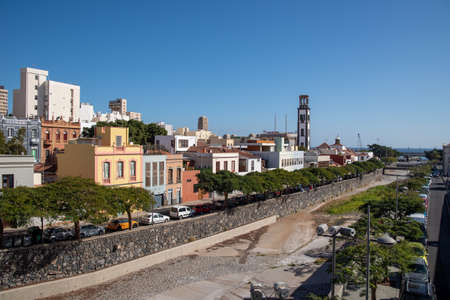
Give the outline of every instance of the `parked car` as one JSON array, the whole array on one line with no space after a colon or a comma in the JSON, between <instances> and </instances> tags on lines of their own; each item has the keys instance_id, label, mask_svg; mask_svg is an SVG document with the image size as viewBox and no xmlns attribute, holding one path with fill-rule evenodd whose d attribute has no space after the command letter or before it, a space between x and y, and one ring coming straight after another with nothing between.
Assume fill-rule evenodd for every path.
<instances>
[{"instance_id":1,"label":"parked car","mask_svg":"<svg viewBox=\"0 0 450 300\"><path fill-rule=\"evenodd\" d=\"M105 233L105 229L104 227L91 224L87 224L80 227L80 235L82 238L87 237L95 236L97 235L101 235Z\"/></svg>"},{"instance_id":2,"label":"parked car","mask_svg":"<svg viewBox=\"0 0 450 300\"><path fill-rule=\"evenodd\" d=\"M144 225L148 225L162 223L168 222L170 219L170 217L163 215L159 213L150 213L140 218L140 224Z\"/></svg>"},{"instance_id":3,"label":"parked car","mask_svg":"<svg viewBox=\"0 0 450 300\"><path fill-rule=\"evenodd\" d=\"M51 227L44 230L44 232L43 237L45 242L49 242L51 243L57 241L61 241L73 239L74 235L72 231L66 228L60 227Z\"/></svg>"},{"instance_id":4,"label":"parked car","mask_svg":"<svg viewBox=\"0 0 450 300\"><path fill-rule=\"evenodd\" d=\"M171 207L170 212L170 217L180 219L192 216L193 213L190 207L178 205Z\"/></svg>"},{"instance_id":5,"label":"parked car","mask_svg":"<svg viewBox=\"0 0 450 300\"><path fill-rule=\"evenodd\" d=\"M416 258L409 266L410 272L404 274L402 281L400 292L400 298L405 300L410 299L434 299L432 290L431 285L429 281L429 275L426 262L423 258Z\"/></svg>"},{"instance_id":6,"label":"parked car","mask_svg":"<svg viewBox=\"0 0 450 300\"><path fill-rule=\"evenodd\" d=\"M3 236L2 245L3 248L11 248L16 247L29 246L33 244L32 240L32 236L29 234L19 233L15 233L13 234L6 234Z\"/></svg>"},{"instance_id":7,"label":"parked car","mask_svg":"<svg viewBox=\"0 0 450 300\"><path fill-rule=\"evenodd\" d=\"M110 231L117 231L129 229L129 223L127 218L122 218L118 219L115 219L109 222L107 226L107 230ZM132 228L134 228L138 227L138 223L136 220L132 220Z\"/></svg>"},{"instance_id":8,"label":"parked car","mask_svg":"<svg viewBox=\"0 0 450 300\"><path fill-rule=\"evenodd\" d=\"M27 229L27 233L31 235L33 244L37 244L42 242L43 234L43 232L41 228L37 226L33 226L28 228Z\"/></svg>"}]
</instances>

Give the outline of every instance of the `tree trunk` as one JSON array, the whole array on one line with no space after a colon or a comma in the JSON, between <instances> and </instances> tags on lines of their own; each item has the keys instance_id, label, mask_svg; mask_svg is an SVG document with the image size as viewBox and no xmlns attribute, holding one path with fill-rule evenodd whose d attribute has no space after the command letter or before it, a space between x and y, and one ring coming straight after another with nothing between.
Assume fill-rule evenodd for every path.
<instances>
[{"instance_id":1,"label":"tree trunk","mask_svg":"<svg viewBox=\"0 0 450 300\"><path fill-rule=\"evenodd\" d=\"M74 222L75 239L79 240L81 239L80 234L80 220L79 222L78 220Z\"/></svg>"},{"instance_id":2,"label":"tree trunk","mask_svg":"<svg viewBox=\"0 0 450 300\"><path fill-rule=\"evenodd\" d=\"M224 194L225 199L224 200L224 204L225 208L228 208L229 204L228 206L228 194L226 191Z\"/></svg>"},{"instance_id":3,"label":"tree trunk","mask_svg":"<svg viewBox=\"0 0 450 300\"><path fill-rule=\"evenodd\" d=\"M371 290L371 298L372 300L376 300L376 287L372 287Z\"/></svg>"},{"instance_id":4,"label":"tree trunk","mask_svg":"<svg viewBox=\"0 0 450 300\"><path fill-rule=\"evenodd\" d=\"M129 230L133 229L132 228L131 212L132 211L127 210L126 213L127 211L128 220ZM152 221L153 223L153 218Z\"/></svg>"},{"instance_id":5,"label":"tree trunk","mask_svg":"<svg viewBox=\"0 0 450 300\"><path fill-rule=\"evenodd\" d=\"M3 225L3 221L0 217L0 248L4 247L3 246L3 235L4 229Z\"/></svg>"}]
</instances>

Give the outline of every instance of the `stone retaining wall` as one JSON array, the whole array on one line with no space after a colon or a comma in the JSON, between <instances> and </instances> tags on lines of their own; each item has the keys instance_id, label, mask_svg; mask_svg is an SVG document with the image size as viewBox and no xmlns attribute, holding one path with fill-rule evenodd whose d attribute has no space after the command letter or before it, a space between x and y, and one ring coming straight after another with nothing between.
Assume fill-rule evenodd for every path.
<instances>
[{"instance_id":1,"label":"stone retaining wall","mask_svg":"<svg viewBox=\"0 0 450 300\"><path fill-rule=\"evenodd\" d=\"M128 261L219 233L275 215L286 216L294 213L310 205L325 201L380 179L382 175L380 170L371 174L365 175L361 178L352 179L320 187L313 191L293 194L271 199L234 208L224 211L182 221L139 228L135 230L115 233L93 238L84 239L80 241L71 241L39 245L23 248L0 250L0 290L61 278L68 277L101 269Z\"/></svg>"}]
</instances>

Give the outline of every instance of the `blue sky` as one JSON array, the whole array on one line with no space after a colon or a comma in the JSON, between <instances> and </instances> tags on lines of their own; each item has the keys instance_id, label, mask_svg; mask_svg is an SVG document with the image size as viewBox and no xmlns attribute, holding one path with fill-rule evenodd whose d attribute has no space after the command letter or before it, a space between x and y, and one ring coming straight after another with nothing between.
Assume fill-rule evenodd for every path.
<instances>
[{"instance_id":1,"label":"blue sky","mask_svg":"<svg viewBox=\"0 0 450 300\"><path fill-rule=\"evenodd\" d=\"M288 116L288 131L296 129L296 111L299 94L310 94L312 110L312 144L317 145L325 141L331 142L338 133L346 145L356 145L358 131L364 144L377 142L397 147L437 147L450 140L450 2L446 0L308 1L163 1L40 1L0 0L0 31L2 39L0 50L0 83L10 91L9 100L12 109L12 90L19 87L20 68L27 66L49 70L49 79L81 85L81 101L93 103L97 111L107 111L107 101L120 97L127 98L129 110L142 112L145 122L167 121L177 127L195 128L198 116L207 115L211 129L218 134L231 133L245 135L273 129L275 112L278 120L278 129L284 130L284 115Z\"/></svg>"}]
</instances>

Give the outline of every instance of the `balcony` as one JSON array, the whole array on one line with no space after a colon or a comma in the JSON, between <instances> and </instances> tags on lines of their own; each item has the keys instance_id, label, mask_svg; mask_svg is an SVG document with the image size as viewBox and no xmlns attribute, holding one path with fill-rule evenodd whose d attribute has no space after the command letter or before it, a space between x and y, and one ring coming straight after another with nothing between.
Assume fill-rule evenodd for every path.
<instances>
[{"instance_id":1,"label":"balcony","mask_svg":"<svg viewBox=\"0 0 450 300\"><path fill-rule=\"evenodd\" d=\"M136 176L131 176L130 179L130 181L136 181Z\"/></svg>"},{"instance_id":2,"label":"balcony","mask_svg":"<svg viewBox=\"0 0 450 300\"><path fill-rule=\"evenodd\" d=\"M103 184L110 184L110 178L103 178Z\"/></svg>"}]
</instances>

